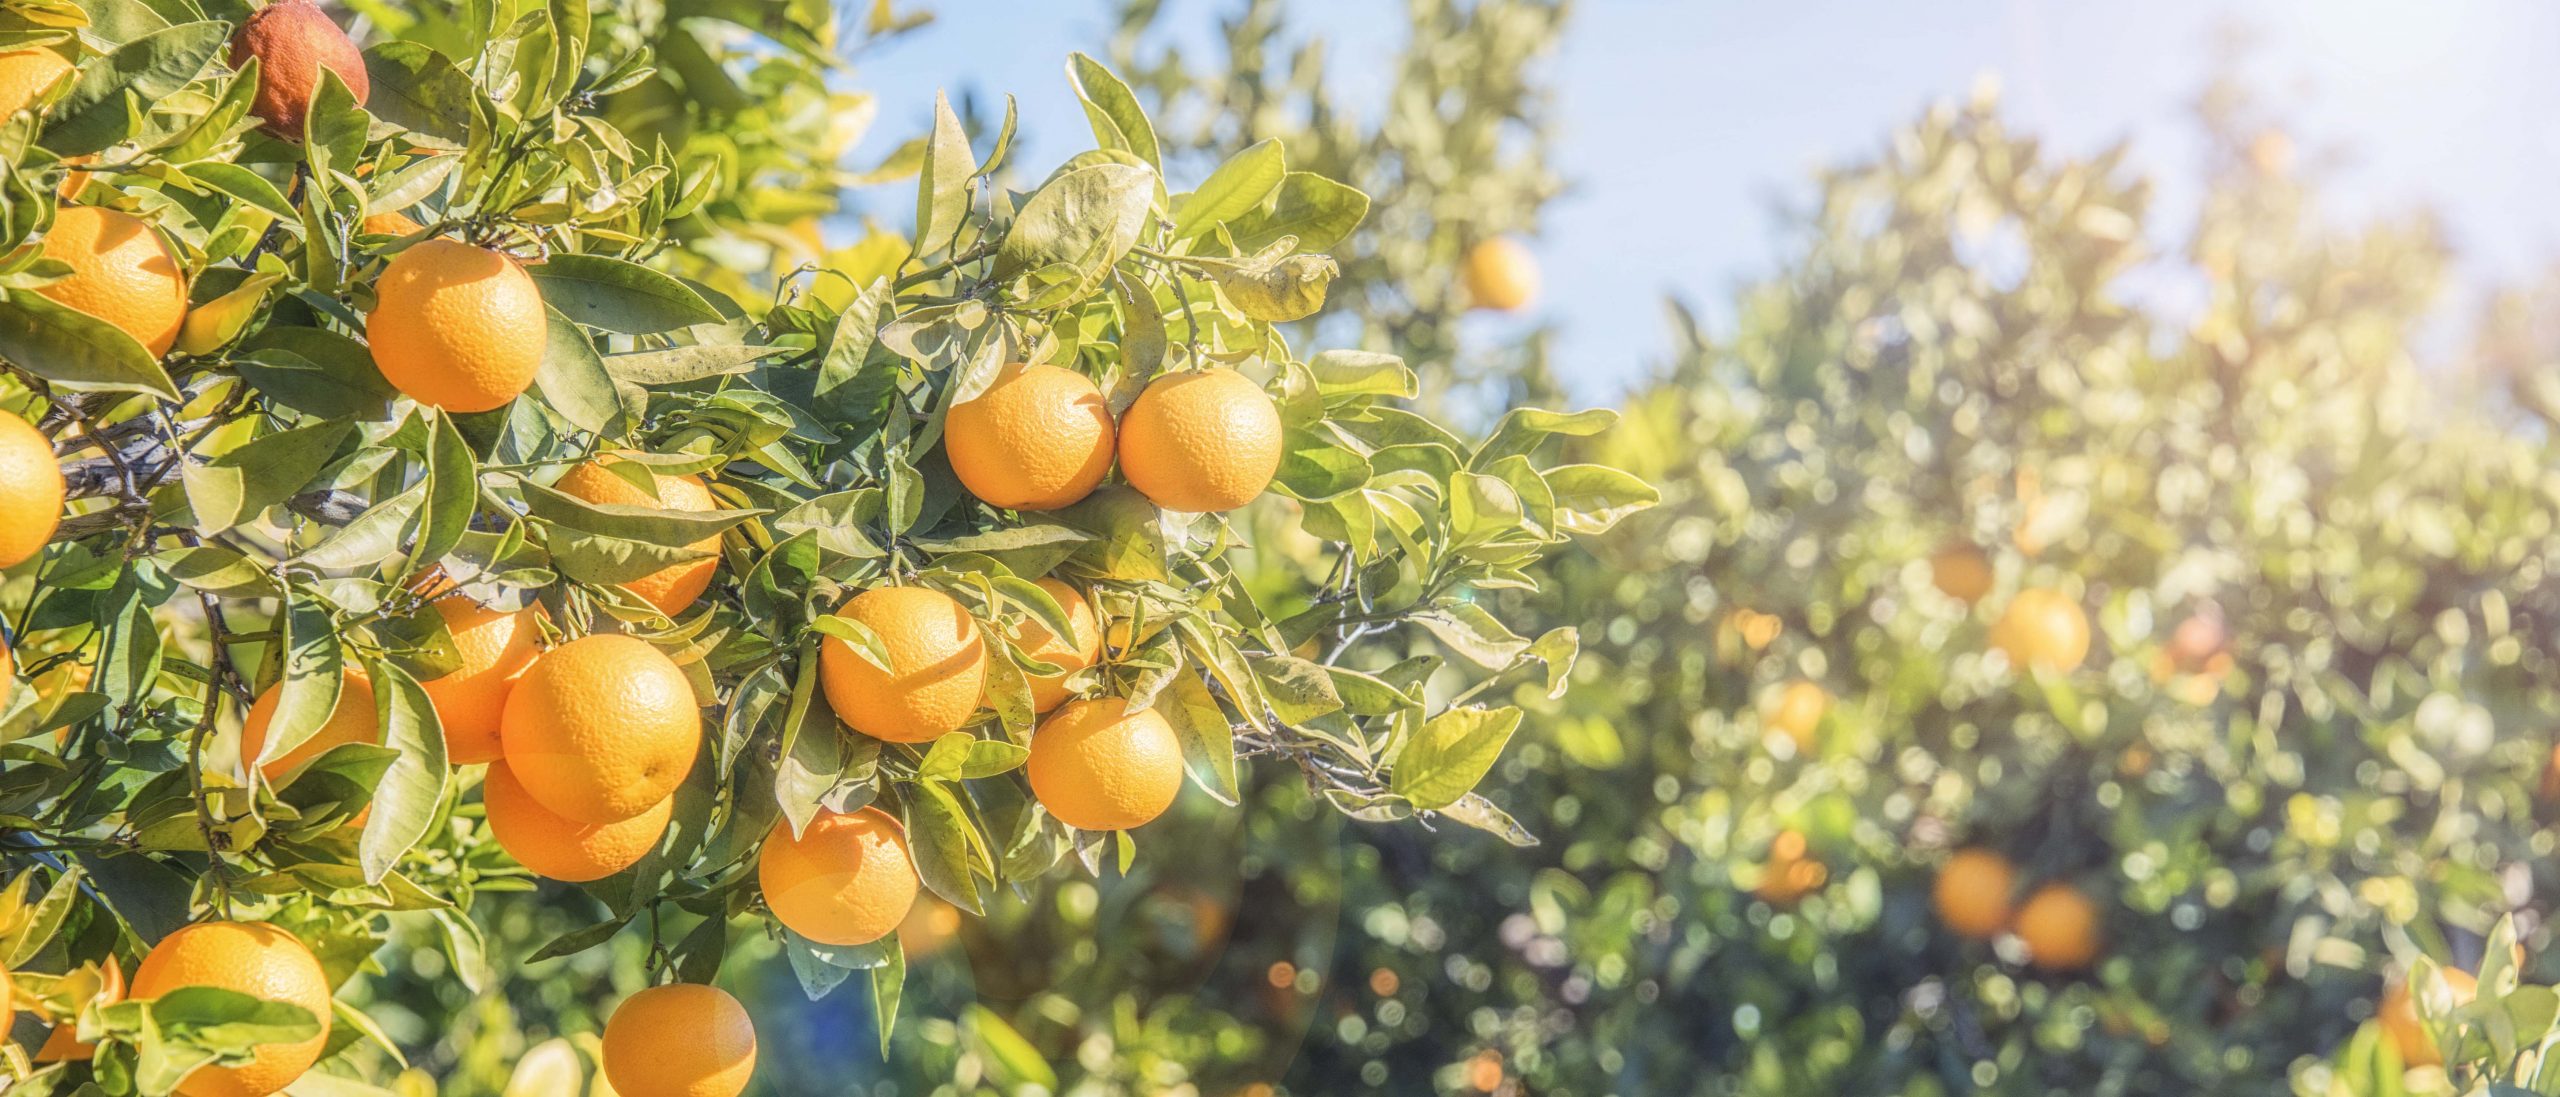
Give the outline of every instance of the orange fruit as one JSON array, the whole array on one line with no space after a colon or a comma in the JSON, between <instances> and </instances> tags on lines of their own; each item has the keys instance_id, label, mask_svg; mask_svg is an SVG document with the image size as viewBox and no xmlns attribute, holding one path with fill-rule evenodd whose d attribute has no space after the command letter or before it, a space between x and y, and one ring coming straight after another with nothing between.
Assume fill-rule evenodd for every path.
<instances>
[{"instance_id":1,"label":"orange fruit","mask_svg":"<svg viewBox=\"0 0 2560 1097\"><path fill-rule=\"evenodd\" d=\"M2377 1020L2398 1051L2405 1067L2439 1066L2443 1064L2442 1052L2428 1023L2420 1017L2414 998L2405 980L2395 980L2386 991L2377 1009ZM2440 968L2456 1006L2467 1004L2476 997L2477 985L2474 975L2455 968Z\"/></svg>"},{"instance_id":2,"label":"orange fruit","mask_svg":"<svg viewBox=\"0 0 2560 1097\"><path fill-rule=\"evenodd\" d=\"M1799 753L1809 753L1814 750L1820 725L1832 702L1830 695L1821 686L1809 681L1798 679L1787 682L1763 697L1762 717L1766 727L1784 734L1793 740Z\"/></svg>"},{"instance_id":3,"label":"orange fruit","mask_svg":"<svg viewBox=\"0 0 2560 1097\"><path fill-rule=\"evenodd\" d=\"M0 51L0 117L14 114L31 106L40 96L73 71L74 65L52 49L36 47Z\"/></svg>"},{"instance_id":4,"label":"orange fruit","mask_svg":"<svg viewBox=\"0 0 2560 1097\"><path fill-rule=\"evenodd\" d=\"M1987 849L1976 847L1956 850L1940 868L1933 889L1934 904L1942 922L1957 935L1986 940L1997 936L2008 927L2012 912L2016 881L2015 868L2005 856Z\"/></svg>"},{"instance_id":5,"label":"orange fruit","mask_svg":"<svg viewBox=\"0 0 2560 1097\"><path fill-rule=\"evenodd\" d=\"M1476 244L1466 255L1462 273L1469 303L1475 308L1506 312L1522 309L1536 296L1540 283L1538 264L1526 246L1509 237L1494 237Z\"/></svg>"},{"instance_id":6,"label":"orange fruit","mask_svg":"<svg viewBox=\"0 0 2560 1097\"><path fill-rule=\"evenodd\" d=\"M75 1015L54 1025L34 1057L36 1063L91 1060L95 1053L95 1045L80 1041L77 1036L77 1019ZM121 963L111 954L100 963L101 986L95 1000L103 1004L113 1004L124 1000L125 989ZM0 1029L5 1029L6 1022L0 1019Z\"/></svg>"},{"instance_id":7,"label":"orange fruit","mask_svg":"<svg viewBox=\"0 0 2560 1097\"><path fill-rule=\"evenodd\" d=\"M298 745L259 767L260 773L271 785L334 747L351 743L378 744L380 736L375 696L364 673L352 666L341 669L342 683L335 707L320 729ZM281 680L256 697L244 718L240 751L243 768L254 765L266 744L268 732L278 706L282 688Z\"/></svg>"},{"instance_id":8,"label":"orange fruit","mask_svg":"<svg viewBox=\"0 0 2560 1097\"><path fill-rule=\"evenodd\" d=\"M361 223L360 228L366 234L404 237L421 231L425 227L400 211L382 211L369 214Z\"/></svg>"},{"instance_id":9,"label":"orange fruit","mask_svg":"<svg viewBox=\"0 0 2560 1097\"><path fill-rule=\"evenodd\" d=\"M653 475L655 496L608 469L623 459L607 454L573 467L551 486L556 490L591 504L702 512L718 509L714 498L699 475ZM714 535L693 543L689 548L712 555L676 563L625 584L622 588L670 617L692 606L708 587L719 565L720 536Z\"/></svg>"},{"instance_id":10,"label":"orange fruit","mask_svg":"<svg viewBox=\"0 0 2560 1097\"><path fill-rule=\"evenodd\" d=\"M129 214L94 206L61 207L41 243L41 255L68 263L72 272L61 280L39 287L37 292L75 310L110 323L139 341L154 357L165 355L174 344L187 310L186 279L169 249L149 224Z\"/></svg>"},{"instance_id":11,"label":"orange fruit","mask_svg":"<svg viewBox=\"0 0 2560 1097\"><path fill-rule=\"evenodd\" d=\"M2165 650L2169 663L2179 672L2193 674L2204 672L2224 653L2228 643L2228 630L2218 610L2207 610L2193 613L2181 620L2173 629Z\"/></svg>"},{"instance_id":12,"label":"orange fruit","mask_svg":"<svg viewBox=\"0 0 2560 1097\"><path fill-rule=\"evenodd\" d=\"M1096 488L1111 468L1116 435L1103 393L1082 374L1053 365L1006 365L987 389L974 398L954 405L947 415L944 449L959 480L976 497L999 508L1041 511L1058 509L1082 500Z\"/></svg>"},{"instance_id":13,"label":"orange fruit","mask_svg":"<svg viewBox=\"0 0 2560 1097\"><path fill-rule=\"evenodd\" d=\"M558 815L582 823L607 823L630 819L658 806L687 778L701 742L701 712L685 674L670 658L645 641L624 634L595 634L571 641L537 657L508 694L500 721L503 759L534 800Z\"/></svg>"},{"instance_id":14,"label":"orange fruit","mask_svg":"<svg viewBox=\"0 0 2560 1097\"><path fill-rule=\"evenodd\" d=\"M494 839L520 864L540 877L571 883L582 883L602 879L633 865L655 848L671 820L674 804L672 796L630 818L608 823L585 823L564 818L538 803L502 760L491 763L482 789L486 817Z\"/></svg>"},{"instance_id":15,"label":"orange fruit","mask_svg":"<svg viewBox=\"0 0 2560 1097\"><path fill-rule=\"evenodd\" d=\"M835 615L863 623L879 637L888 657L888 671L874 665L846 641L830 636L823 640L820 653L821 684L831 708L844 723L861 733L890 742L926 742L961 727L976 712L983 694L985 651L981 633L965 609L945 594L919 587L883 587L863 592L840 606Z\"/></svg>"},{"instance_id":16,"label":"orange fruit","mask_svg":"<svg viewBox=\"0 0 2560 1097\"><path fill-rule=\"evenodd\" d=\"M915 902L897 929L901 950L911 962L938 954L956 937L962 926L963 916L959 909L937 897L927 896Z\"/></svg>"},{"instance_id":17,"label":"orange fruit","mask_svg":"<svg viewBox=\"0 0 2560 1097\"><path fill-rule=\"evenodd\" d=\"M184 926L156 944L137 968L130 987L131 997L150 1000L182 987L209 986L300 1006L314 1015L320 1031L303 1042L258 1045L252 1062L230 1067L207 1065L188 1074L176 1089L180 1097L266 1097L285 1088L311 1068L325 1046L331 1022L332 989L325 972L310 950L291 933L269 924L213 921Z\"/></svg>"},{"instance_id":18,"label":"orange fruit","mask_svg":"<svg viewBox=\"0 0 2560 1097\"><path fill-rule=\"evenodd\" d=\"M432 608L442 619L460 657L460 666L451 673L420 683L437 713L446 741L449 761L455 765L490 763L501 758L500 725L507 694L537 656L539 605L515 611L497 611L457 595L435 601Z\"/></svg>"},{"instance_id":19,"label":"orange fruit","mask_svg":"<svg viewBox=\"0 0 2560 1097\"><path fill-rule=\"evenodd\" d=\"M1977 602L1989 593L1994 583L1993 564L1987 555L1973 545L1962 542L1950 542L1937 550L1931 557L1930 564L1933 584L1944 594L1970 605Z\"/></svg>"},{"instance_id":20,"label":"orange fruit","mask_svg":"<svg viewBox=\"0 0 2560 1097\"><path fill-rule=\"evenodd\" d=\"M530 385L541 364L548 318L537 286L513 259L497 251L439 238L418 242L393 257L376 283L376 305L366 320L366 334L377 369L395 388L419 402L456 412L486 411L506 405Z\"/></svg>"},{"instance_id":21,"label":"orange fruit","mask_svg":"<svg viewBox=\"0 0 2560 1097\"><path fill-rule=\"evenodd\" d=\"M1991 646L2005 654L2012 665L2022 671L2032 667L2065 673L2075 669L2085 661L2092 638L2087 618L2076 601L2051 588L2028 588L2015 595L1989 632Z\"/></svg>"},{"instance_id":22,"label":"orange fruit","mask_svg":"<svg viewBox=\"0 0 2560 1097\"><path fill-rule=\"evenodd\" d=\"M1828 878L1827 867L1820 861L1809 856L1809 842L1801 832L1791 829L1780 832L1773 840L1758 884L1752 891L1757 897L1776 906L1791 906L1823 886Z\"/></svg>"},{"instance_id":23,"label":"orange fruit","mask_svg":"<svg viewBox=\"0 0 2560 1097\"><path fill-rule=\"evenodd\" d=\"M758 1043L749 1014L732 995L708 985L677 983L648 988L625 999L608 1020L602 1037L601 1060L606 1079L621 1097L734 1097L744 1091L753 1076Z\"/></svg>"},{"instance_id":24,"label":"orange fruit","mask_svg":"<svg viewBox=\"0 0 2560 1097\"><path fill-rule=\"evenodd\" d=\"M1261 495L1269 487L1282 459L1282 427L1274 402L1262 388L1233 370L1212 369L1164 375L1149 383L1122 418L1118 447L1121 469L1131 485L1157 505L1179 511L1207 513L1237 509Z\"/></svg>"},{"instance_id":25,"label":"orange fruit","mask_svg":"<svg viewBox=\"0 0 2560 1097\"><path fill-rule=\"evenodd\" d=\"M2099 907L2090 897L2071 885L2057 882L2041 886L2017 907L2012 929L2026 945L2031 964L2049 971L2070 971L2085 968L2098 957L2102 942Z\"/></svg>"},{"instance_id":26,"label":"orange fruit","mask_svg":"<svg viewBox=\"0 0 2560 1097\"><path fill-rule=\"evenodd\" d=\"M1036 727L1024 769L1036 799L1061 822L1084 831L1128 830L1157 818L1172 804L1185 777L1180 739L1163 717L1151 708L1131 710L1123 698L1069 701Z\"/></svg>"},{"instance_id":27,"label":"orange fruit","mask_svg":"<svg viewBox=\"0 0 2560 1097\"><path fill-rule=\"evenodd\" d=\"M1037 660L1063 668L1057 675L1032 676L1029 681L1035 712L1046 713L1056 708L1068 698L1066 679L1076 672L1092 666L1102 655L1103 635L1093 604L1076 588L1059 579L1044 577L1036 583L1051 596L1066 613L1071 635L1061 638L1039 619L1026 617L1012 635L1017 646Z\"/></svg>"},{"instance_id":28,"label":"orange fruit","mask_svg":"<svg viewBox=\"0 0 2560 1097\"><path fill-rule=\"evenodd\" d=\"M902 825L875 807L850 813L821 811L795 839L786 819L776 824L758 855L758 879L769 909L783 925L811 941L843 947L863 945L884 937L902 923L917 899L920 883Z\"/></svg>"},{"instance_id":29,"label":"orange fruit","mask_svg":"<svg viewBox=\"0 0 2560 1097\"><path fill-rule=\"evenodd\" d=\"M254 57L261 65L251 111L275 135L298 143L304 136L306 114L319 90L323 70L336 73L359 106L369 99L369 77L363 57L349 37L310 0L278 0L246 18L230 43L230 63L236 70Z\"/></svg>"},{"instance_id":30,"label":"orange fruit","mask_svg":"<svg viewBox=\"0 0 2560 1097\"><path fill-rule=\"evenodd\" d=\"M1773 614L1761 613L1745 607L1733 610L1724 620L1725 627L1748 648L1754 651L1765 650L1783 634L1784 624L1781 618Z\"/></svg>"}]
</instances>

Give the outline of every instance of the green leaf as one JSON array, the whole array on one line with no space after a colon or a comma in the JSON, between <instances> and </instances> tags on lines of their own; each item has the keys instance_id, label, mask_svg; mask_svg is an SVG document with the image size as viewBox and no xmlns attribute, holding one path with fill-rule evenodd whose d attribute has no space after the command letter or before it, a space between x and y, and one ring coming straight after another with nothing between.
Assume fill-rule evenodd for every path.
<instances>
[{"instance_id":1,"label":"green leaf","mask_svg":"<svg viewBox=\"0 0 2560 1097\"><path fill-rule=\"evenodd\" d=\"M384 420L396 393L375 366L368 347L352 338L319 328L271 324L245 339L230 359L232 366L264 396L286 407L319 417Z\"/></svg>"},{"instance_id":2,"label":"green leaf","mask_svg":"<svg viewBox=\"0 0 2560 1097\"><path fill-rule=\"evenodd\" d=\"M1591 409L1570 414L1525 406L1506 413L1492 434L1476 451L1469 461L1469 469L1483 470L1508 457L1528 454L1548 438L1559 435L1581 437L1596 434L1617 422L1617 412L1607 409Z\"/></svg>"},{"instance_id":3,"label":"green leaf","mask_svg":"<svg viewBox=\"0 0 2560 1097\"><path fill-rule=\"evenodd\" d=\"M1232 805L1238 803L1238 780L1232 727L1227 715L1198 674L1185 672L1176 674L1158 695L1154 707L1181 738L1194 783L1222 803Z\"/></svg>"},{"instance_id":4,"label":"green leaf","mask_svg":"<svg viewBox=\"0 0 2560 1097\"><path fill-rule=\"evenodd\" d=\"M750 372L761 360L790 352L787 347L732 345L695 345L604 356L601 365L612 378L640 385L670 385Z\"/></svg>"},{"instance_id":5,"label":"green leaf","mask_svg":"<svg viewBox=\"0 0 2560 1097\"><path fill-rule=\"evenodd\" d=\"M0 300L0 358L69 391L120 391L141 393L172 401L179 399L176 387L150 351L120 328L31 292L13 291Z\"/></svg>"},{"instance_id":6,"label":"green leaf","mask_svg":"<svg viewBox=\"0 0 2560 1097\"><path fill-rule=\"evenodd\" d=\"M645 506L591 503L544 486L526 482L519 484L531 515L561 529L671 548L686 548L716 536L743 522L769 512L758 509L722 509L695 511ZM699 559L703 553L695 551L689 558Z\"/></svg>"},{"instance_id":7,"label":"green leaf","mask_svg":"<svg viewBox=\"0 0 2560 1097\"><path fill-rule=\"evenodd\" d=\"M973 869L976 838L965 810L945 784L930 782L912 786L905 821L919 875L923 883L934 893L971 914L984 914Z\"/></svg>"},{"instance_id":8,"label":"green leaf","mask_svg":"<svg viewBox=\"0 0 2560 1097\"><path fill-rule=\"evenodd\" d=\"M1293 321L1313 315L1324 307L1328 288L1341 271L1335 261L1325 255L1286 255L1271 261L1256 260L1242 263L1215 263L1207 266L1213 280L1225 298L1250 319L1273 323Z\"/></svg>"},{"instance_id":9,"label":"green leaf","mask_svg":"<svg viewBox=\"0 0 2560 1097\"><path fill-rule=\"evenodd\" d=\"M945 94L937 92L932 137L927 141L920 177L913 246L918 255L930 254L947 246L953 233L960 227L968 210L969 183L978 170L969 141Z\"/></svg>"},{"instance_id":10,"label":"green leaf","mask_svg":"<svg viewBox=\"0 0 2560 1097\"><path fill-rule=\"evenodd\" d=\"M1284 148L1276 139L1266 139L1242 150L1217 168L1199 187L1175 202L1173 239L1180 241L1195 239L1216 226L1227 223L1260 207L1281 184L1287 172Z\"/></svg>"},{"instance_id":11,"label":"green leaf","mask_svg":"<svg viewBox=\"0 0 2560 1097\"><path fill-rule=\"evenodd\" d=\"M886 941L891 946L883 950L884 962L869 972L874 1018L877 1025L883 1059L889 1055L891 1038L899 1011L906 974L906 962L904 950L898 946L894 932Z\"/></svg>"},{"instance_id":12,"label":"green leaf","mask_svg":"<svg viewBox=\"0 0 2560 1097\"><path fill-rule=\"evenodd\" d=\"M1083 106L1100 148L1126 150L1160 173L1163 164L1156 134L1130 87L1101 63L1081 52L1072 53L1066 69L1071 83Z\"/></svg>"},{"instance_id":13,"label":"green leaf","mask_svg":"<svg viewBox=\"0 0 2560 1097\"><path fill-rule=\"evenodd\" d=\"M279 620L283 644L283 672L278 689L278 702L260 752L251 764L260 767L300 746L325 725L340 701L344 659L329 610L304 590L289 591L286 612Z\"/></svg>"},{"instance_id":14,"label":"green leaf","mask_svg":"<svg viewBox=\"0 0 2560 1097\"><path fill-rule=\"evenodd\" d=\"M483 99L470 77L444 56L421 42L396 41L380 44L363 53L371 90L366 106L377 117L408 132L414 143L433 148L459 149L467 145Z\"/></svg>"},{"instance_id":15,"label":"green leaf","mask_svg":"<svg viewBox=\"0 0 2560 1097\"><path fill-rule=\"evenodd\" d=\"M1399 356L1358 350L1335 349L1317 353L1305 364L1328 406L1342 401L1378 398L1410 399L1420 394L1418 378Z\"/></svg>"},{"instance_id":16,"label":"green leaf","mask_svg":"<svg viewBox=\"0 0 2560 1097\"><path fill-rule=\"evenodd\" d=\"M183 170L184 176L288 223L299 217L299 213L281 191L265 178L237 165L216 161L207 161L187 165Z\"/></svg>"},{"instance_id":17,"label":"green leaf","mask_svg":"<svg viewBox=\"0 0 2560 1097\"><path fill-rule=\"evenodd\" d=\"M610 433L622 417L622 408L612 377L584 331L556 308L546 308L548 320L544 355L533 385L546 404L578 428L597 433Z\"/></svg>"},{"instance_id":18,"label":"green leaf","mask_svg":"<svg viewBox=\"0 0 2560 1097\"><path fill-rule=\"evenodd\" d=\"M337 419L264 435L201 464L183 464L180 469L185 491L195 515L194 529L208 534L226 531L293 497L318 476L353 429L353 423Z\"/></svg>"},{"instance_id":19,"label":"green leaf","mask_svg":"<svg viewBox=\"0 0 2560 1097\"><path fill-rule=\"evenodd\" d=\"M444 558L461 543L478 508L480 487L476 461L470 448L449 415L438 414L427 427L426 469L429 488L418 541L408 552L412 572L420 572Z\"/></svg>"},{"instance_id":20,"label":"green leaf","mask_svg":"<svg viewBox=\"0 0 2560 1097\"><path fill-rule=\"evenodd\" d=\"M1438 809L1444 817L1460 823L1495 835L1514 847L1528 848L1540 845L1538 838L1507 813L1478 793L1469 792L1454 803Z\"/></svg>"},{"instance_id":21,"label":"green leaf","mask_svg":"<svg viewBox=\"0 0 2560 1097\"><path fill-rule=\"evenodd\" d=\"M722 319L718 311L690 287L669 275L626 261L598 255L554 254L545 262L526 268L540 287L546 303L578 323L626 335L659 334L701 324L717 324Z\"/></svg>"},{"instance_id":22,"label":"green leaf","mask_svg":"<svg viewBox=\"0 0 2560 1097\"><path fill-rule=\"evenodd\" d=\"M1581 463L1548 469L1542 475L1555 497L1557 525L1565 531L1594 535L1608 531L1626 517L1659 504L1659 491L1632 474L1611 467Z\"/></svg>"},{"instance_id":23,"label":"green leaf","mask_svg":"<svg viewBox=\"0 0 2560 1097\"><path fill-rule=\"evenodd\" d=\"M1274 483L1292 497L1311 502L1336 498L1366 485L1374 475L1369 460L1334 436L1331 431L1320 426L1315 429L1290 429L1284 434L1282 459Z\"/></svg>"},{"instance_id":24,"label":"green leaf","mask_svg":"<svg viewBox=\"0 0 2560 1097\"><path fill-rule=\"evenodd\" d=\"M80 896L82 876L77 865L57 874L42 896L32 906L20 906L18 902L33 879L33 872L22 872L11 885L9 932L0 939L0 961L13 970L22 968L33 960L53 940Z\"/></svg>"},{"instance_id":25,"label":"green leaf","mask_svg":"<svg viewBox=\"0 0 2560 1097\"><path fill-rule=\"evenodd\" d=\"M367 884L380 884L399 860L427 834L438 814L450 777L444 737L433 702L415 680L389 660L369 663L382 745L399 753L376 788L359 845L359 857Z\"/></svg>"},{"instance_id":26,"label":"green leaf","mask_svg":"<svg viewBox=\"0 0 2560 1097\"><path fill-rule=\"evenodd\" d=\"M84 64L68 92L56 103L37 143L64 157L95 153L135 134L136 106L151 107L187 86L223 48L231 33L228 23L200 20L155 31L117 47L111 54Z\"/></svg>"},{"instance_id":27,"label":"green leaf","mask_svg":"<svg viewBox=\"0 0 2560 1097\"><path fill-rule=\"evenodd\" d=\"M1414 615L1413 619L1460 656L1486 669L1507 669L1530 645L1479 605L1472 602L1446 602Z\"/></svg>"},{"instance_id":28,"label":"green leaf","mask_svg":"<svg viewBox=\"0 0 2560 1097\"><path fill-rule=\"evenodd\" d=\"M1508 706L1496 709L1470 707L1451 709L1426 722L1396 758L1390 788L1420 810L1435 810L1453 805L1475 788L1492 767L1523 717L1519 709Z\"/></svg>"},{"instance_id":29,"label":"green leaf","mask_svg":"<svg viewBox=\"0 0 2560 1097\"><path fill-rule=\"evenodd\" d=\"M1345 706L1324 666L1291 656L1264 656L1251 659L1250 664L1262 686L1265 699L1282 721L1294 726L1340 710Z\"/></svg>"},{"instance_id":30,"label":"green leaf","mask_svg":"<svg viewBox=\"0 0 2560 1097\"><path fill-rule=\"evenodd\" d=\"M1368 213L1370 198L1356 189L1312 173L1289 171L1274 194L1271 207L1233 220L1228 227L1240 254L1255 254L1287 237L1296 237L1299 251L1322 252L1333 248L1356 228Z\"/></svg>"},{"instance_id":31,"label":"green leaf","mask_svg":"<svg viewBox=\"0 0 2560 1097\"><path fill-rule=\"evenodd\" d=\"M1031 297L1032 307L1055 307L1088 298L1110 275L1113 267L1131 250L1147 223L1155 189L1156 174L1142 166L1107 161L1062 173L1030 196L1008 229L992 269L999 282L1034 273L1046 286Z\"/></svg>"}]
</instances>

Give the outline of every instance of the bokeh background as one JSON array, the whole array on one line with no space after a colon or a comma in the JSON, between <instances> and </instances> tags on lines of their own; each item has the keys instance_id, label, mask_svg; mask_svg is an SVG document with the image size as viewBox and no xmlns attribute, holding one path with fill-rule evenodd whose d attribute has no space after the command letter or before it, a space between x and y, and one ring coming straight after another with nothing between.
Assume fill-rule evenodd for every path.
<instances>
[{"instance_id":1,"label":"bokeh background","mask_svg":"<svg viewBox=\"0 0 2560 1097\"><path fill-rule=\"evenodd\" d=\"M769 1051L757 1092L776 1094L1168 1094L2457 1093L2470 1077L2431 1066L2416 1028L2375 1019L2413 969L2478 966L2498 920L2512 915L2527 972L2545 981L2560 789L2552 774L2559 612L2552 260L2560 10L2529 2L1702 4L1625 0L1177 0L1075 3L857 5L836 89L859 99L832 204L789 223L796 246L844 263L900 229L913 189L887 177L945 88L987 134L1008 93L1025 93L1019 163L1050 164L1087 144L1060 67L1070 49L1110 59L1146 99L1179 182L1258 138L1376 198L1317 334L1404 355L1453 415L1512 402L1618 406L1625 419L1570 448L1658 483L1664 505L1559 560L1548 589L1501 596L1518 631L1579 627L1587 654L1563 698L1523 687L1531 719L1485 789L1540 839L1521 849L1465 828L1348 823L1272 772L1238 812L1193 795L1138 837L1146 854L1128 877L1053 882L974 920L926 907L902 934L913 972L888 1054L858 984L813 1003L768 943L742 931L726 978L751 999ZM549 1092L592 1083L523 1073L529 1049L594 1032L596 1009L642 979L636 952L517 965L534 943L587 922L586 899L550 888L498 901L484 984L461 986L440 947L406 949L366 993L445 1093ZM2020 934L1957 936L1931 895L1942 865L1966 846L1998 852L2025 890L2058 884L2088 898L2089 964L2038 966ZM1466 284L1470 255L1497 238L1525 246L1543 287L1522 309L1490 311ZM2004 616L2040 600L2086 620L2086 653L2029 666L2056 636ZM1272 520L1254 556L1275 577L1300 565Z\"/></svg>"}]
</instances>

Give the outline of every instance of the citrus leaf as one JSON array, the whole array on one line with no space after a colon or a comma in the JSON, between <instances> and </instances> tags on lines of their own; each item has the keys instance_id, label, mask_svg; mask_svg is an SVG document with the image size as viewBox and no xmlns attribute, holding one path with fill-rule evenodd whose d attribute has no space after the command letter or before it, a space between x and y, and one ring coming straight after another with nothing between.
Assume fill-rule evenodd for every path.
<instances>
[{"instance_id":1,"label":"citrus leaf","mask_svg":"<svg viewBox=\"0 0 2560 1097\"><path fill-rule=\"evenodd\" d=\"M1391 790L1422 810L1435 810L1453 805L1474 789L1492 767L1523 717L1519 708L1507 707L1495 709L1468 707L1451 709L1427 721L1396 758L1391 781Z\"/></svg>"}]
</instances>

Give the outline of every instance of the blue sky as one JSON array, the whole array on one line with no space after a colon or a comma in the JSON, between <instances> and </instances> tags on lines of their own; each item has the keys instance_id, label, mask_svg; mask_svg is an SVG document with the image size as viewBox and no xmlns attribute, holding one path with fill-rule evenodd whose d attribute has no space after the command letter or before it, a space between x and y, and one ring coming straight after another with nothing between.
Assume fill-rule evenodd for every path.
<instances>
[{"instance_id":1,"label":"blue sky","mask_svg":"<svg viewBox=\"0 0 2560 1097\"><path fill-rule=\"evenodd\" d=\"M1604 400L1650 371L1666 344L1660 300L1676 293L1720 323L1732 287L1772 268L1783 252L1777 209L1803 201L1817 166L1864 153L1931 101L1962 97L1983 74L1997 78L2016 123L2076 152L2131 139L2135 165L2162 178L2157 209L2173 234L2193 207L2197 153L2189 111L2209 69L2215 29L2237 20L2260 33L2251 73L2267 99L2292 121L2307 164L2323 165L2340 216L2429 206L2446 218L2468 290L2533 274L2560 256L2560 6L2541 0L2162 0L2130 5L2061 0L1834 0L1828 3L1580 0L1549 75L1559 95L1557 165L1572 187L1533 242L1547 285L1533 318L1479 320L1478 338L1502 338L1509 324L1550 323L1559 330L1557 369L1584 399ZM1051 164L1090 143L1060 69L1070 49L1100 50L1111 28L1102 0L943 0L936 25L860 59L855 82L882 96L882 123L865 152L874 154L925 125L935 88L1024 97L1023 164ZM1389 0L1301 0L1291 16L1328 36L1338 72L1379 71L1402 39L1402 5ZM1177 39L1205 40L1226 0L1168 0ZM1354 106L1378 98L1354 76L1337 90Z\"/></svg>"}]
</instances>

